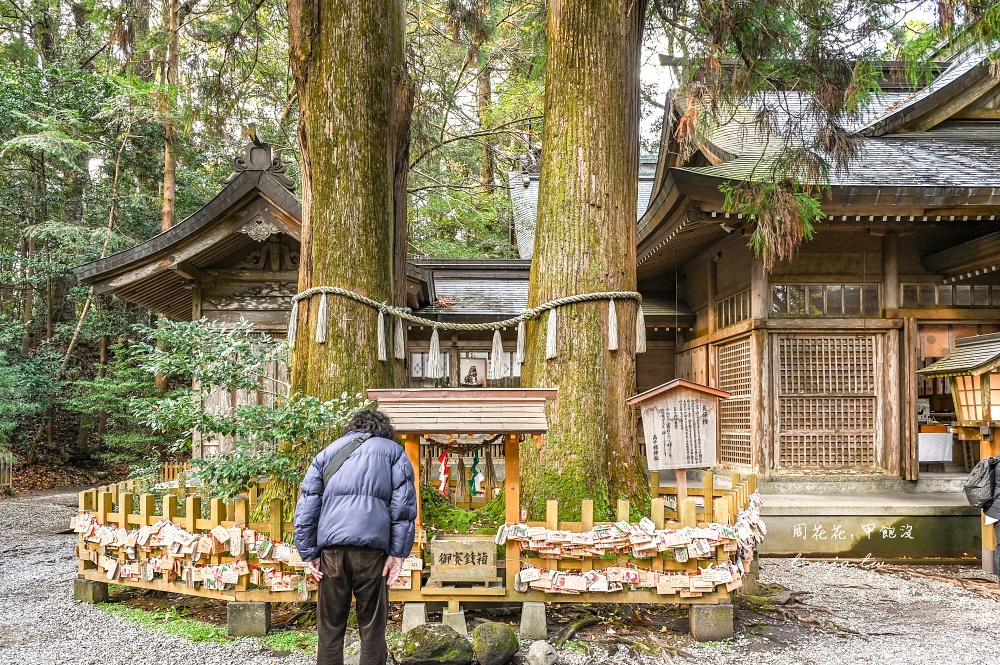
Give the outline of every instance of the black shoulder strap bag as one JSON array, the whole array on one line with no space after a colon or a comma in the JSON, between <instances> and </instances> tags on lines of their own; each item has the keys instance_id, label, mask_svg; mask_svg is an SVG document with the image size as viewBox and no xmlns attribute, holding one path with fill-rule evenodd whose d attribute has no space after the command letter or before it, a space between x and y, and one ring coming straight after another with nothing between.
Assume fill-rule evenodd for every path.
<instances>
[{"instance_id":1,"label":"black shoulder strap bag","mask_svg":"<svg viewBox=\"0 0 1000 665\"><path fill-rule=\"evenodd\" d=\"M353 439L336 454L328 463L324 470L323 479L323 484L324 490L327 485L331 477L336 474L349 456L367 440L373 436L372 433L366 433Z\"/></svg>"}]
</instances>

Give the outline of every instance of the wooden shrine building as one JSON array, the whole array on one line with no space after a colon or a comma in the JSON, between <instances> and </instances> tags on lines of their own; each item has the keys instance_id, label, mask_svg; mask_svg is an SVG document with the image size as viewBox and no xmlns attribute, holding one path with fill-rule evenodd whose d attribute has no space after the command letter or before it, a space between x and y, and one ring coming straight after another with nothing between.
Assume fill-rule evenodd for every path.
<instances>
[{"instance_id":1,"label":"wooden shrine building","mask_svg":"<svg viewBox=\"0 0 1000 665\"><path fill-rule=\"evenodd\" d=\"M768 273L746 245L754 222L724 211L721 185L751 178L772 160L767 136L753 119L765 107L777 116L773 124L790 134L807 121L808 96L797 92L774 93L758 100L758 107L733 109L733 122L703 131L695 153L685 159L673 133L687 101L680 95L668 99L663 146L649 205L638 224L638 270L640 290L677 283L679 297L695 314L693 330L682 330L675 354L676 377L715 386L734 395L721 406L719 459L722 463L768 473L850 469L915 479L918 473L918 402L927 401L932 419L945 424L955 418L946 380L922 379L916 370L948 354L956 338L1000 330L1000 151L1000 86L983 54L974 49L939 63L940 73L929 85L916 90L888 79L861 118L844 121L848 131L861 142L861 151L846 173L832 172L821 202L824 218L793 260L780 262Z\"/></svg>"}]
</instances>

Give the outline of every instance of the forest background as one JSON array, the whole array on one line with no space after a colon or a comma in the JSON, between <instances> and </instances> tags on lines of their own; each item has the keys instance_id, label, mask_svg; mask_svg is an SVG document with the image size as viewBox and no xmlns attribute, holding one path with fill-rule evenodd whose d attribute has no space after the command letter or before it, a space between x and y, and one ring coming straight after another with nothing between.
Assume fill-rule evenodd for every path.
<instances>
[{"instance_id":1,"label":"forest background","mask_svg":"<svg viewBox=\"0 0 1000 665\"><path fill-rule=\"evenodd\" d=\"M246 139L249 125L280 151L293 177L298 178L297 103L289 62L287 9L283 0L0 0L0 447L13 451L22 465L133 466L172 454L175 438L147 428L132 417L129 401L163 390L133 356L150 339L134 325L156 326L156 315L105 295L94 295L71 275L73 267L138 243L183 219L214 196ZM423 0L407 2L407 67L415 85L408 192L410 254L414 257L516 258L506 175L516 165L535 167L542 144L546 5L542 1ZM643 60L653 62L657 53L683 56L709 40L696 15L703 3L694 3L692 21L670 3L650 3ZM882 56L921 50L936 41L950 5L939 3L937 14L886 12ZM666 87L685 73L649 68L642 87L644 128L641 153L657 153Z\"/></svg>"}]
</instances>

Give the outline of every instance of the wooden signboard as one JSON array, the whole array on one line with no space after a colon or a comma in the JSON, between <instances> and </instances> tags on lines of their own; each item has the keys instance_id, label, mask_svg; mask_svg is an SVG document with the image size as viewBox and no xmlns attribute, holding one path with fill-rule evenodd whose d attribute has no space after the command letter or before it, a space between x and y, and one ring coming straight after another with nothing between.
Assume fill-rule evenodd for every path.
<instances>
[{"instance_id":1,"label":"wooden signboard","mask_svg":"<svg viewBox=\"0 0 1000 665\"><path fill-rule=\"evenodd\" d=\"M461 536L444 538L438 537L430 542L431 561L430 566L431 573L429 583L456 583L460 582L487 583L497 581L496 556L496 545L492 537Z\"/></svg>"},{"instance_id":2,"label":"wooden signboard","mask_svg":"<svg viewBox=\"0 0 1000 665\"><path fill-rule=\"evenodd\" d=\"M705 386L681 380L675 380L629 399L629 403L641 408L649 471L710 467L716 464L718 409L718 399L729 397L729 393Z\"/></svg>"}]
</instances>

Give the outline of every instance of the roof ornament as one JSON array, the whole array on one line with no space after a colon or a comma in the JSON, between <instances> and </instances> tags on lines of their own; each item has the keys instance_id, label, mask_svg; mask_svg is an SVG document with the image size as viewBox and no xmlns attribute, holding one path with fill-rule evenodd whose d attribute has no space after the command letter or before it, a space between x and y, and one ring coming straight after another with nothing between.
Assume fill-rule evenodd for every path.
<instances>
[{"instance_id":1,"label":"roof ornament","mask_svg":"<svg viewBox=\"0 0 1000 665\"><path fill-rule=\"evenodd\" d=\"M272 175L280 184L290 191L295 191L295 183L286 175L287 167L281 158L273 155L273 147L259 138L257 131L257 127L253 122L247 125L248 140L245 146L245 155L233 159L233 173L221 181L222 185L227 185L233 181L240 172L247 171L265 171Z\"/></svg>"}]
</instances>

